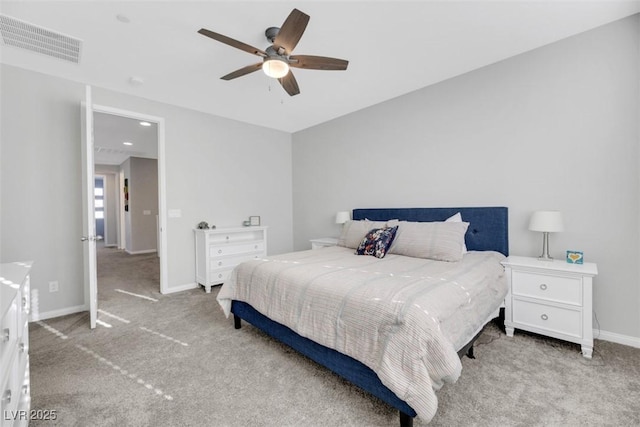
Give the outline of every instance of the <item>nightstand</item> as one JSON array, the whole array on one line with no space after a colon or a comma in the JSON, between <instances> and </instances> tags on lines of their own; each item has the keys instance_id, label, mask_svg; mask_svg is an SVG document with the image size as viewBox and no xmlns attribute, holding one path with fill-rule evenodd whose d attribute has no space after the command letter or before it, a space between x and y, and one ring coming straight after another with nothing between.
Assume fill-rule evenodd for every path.
<instances>
[{"instance_id":1,"label":"nightstand","mask_svg":"<svg viewBox=\"0 0 640 427\"><path fill-rule=\"evenodd\" d=\"M591 359L593 350L592 307L592 280L597 274L597 265L593 263L570 264L563 260L544 261L530 257L511 256L501 263L505 266L509 289L505 301L505 327L507 336L512 337L515 329L520 329L580 344L583 356Z\"/></svg>"},{"instance_id":2,"label":"nightstand","mask_svg":"<svg viewBox=\"0 0 640 427\"><path fill-rule=\"evenodd\" d=\"M318 249L326 247L336 246L338 241L338 239L337 238L329 237L326 237L322 238L312 239L310 240L312 247L312 249Z\"/></svg>"}]
</instances>

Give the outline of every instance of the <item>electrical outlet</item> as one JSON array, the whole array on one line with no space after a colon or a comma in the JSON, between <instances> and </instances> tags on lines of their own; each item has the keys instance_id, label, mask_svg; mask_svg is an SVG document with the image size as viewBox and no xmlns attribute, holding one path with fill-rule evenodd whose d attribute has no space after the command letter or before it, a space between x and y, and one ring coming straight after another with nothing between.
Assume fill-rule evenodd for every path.
<instances>
[{"instance_id":1,"label":"electrical outlet","mask_svg":"<svg viewBox=\"0 0 640 427\"><path fill-rule=\"evenodd\" d=\"M59 290L59 286L58 281L52 281L50 282L49 283L49 292L56 292Z\"/></svg>"}]
</instances>

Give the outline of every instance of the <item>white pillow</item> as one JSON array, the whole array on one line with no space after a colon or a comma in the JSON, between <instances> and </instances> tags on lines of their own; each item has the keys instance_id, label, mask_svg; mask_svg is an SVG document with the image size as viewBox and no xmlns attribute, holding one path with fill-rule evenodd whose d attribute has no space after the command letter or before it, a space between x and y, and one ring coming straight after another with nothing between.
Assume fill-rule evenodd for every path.
<instances>
[{"instance_id":1,"label":"white pillow","mask_svg":"<svg viewBox=\"0 0 640 427\"><path fill-rule=\"evenodd\" d=\"M442 261L460 261L463 256L464 237L469 224L464 222L405 222L401 221L393 244L388 253L420 258L431 259Z\"/></svg>"},{"instance_id":2,"label":"white pillow","mask_svg":"<svg viewBox=\"0 0 640 427\"><path fill-rule=\"evenodd\" d=\"M371 230L375 228L383 228L387 227L387 221L372 221L365 219L363 220L350 220L344 223L337 245L340 246L355 249L359 246L362 240L367 234Z\"/></svg>"},{"instance_id":3,"label":"white pillow","mask_svg":"<svg viewBox=\"0 0 640 427\"><path fill-rule=\"evenodd\" d=\"M446 219L445 222L463 222L462 220L461 213L459 212ZM464 254L468 252L467 250L466 243L463 242L463 251L462 253ZM469 223L466 224L469 225Z\"/></svg>"}]
</instances>

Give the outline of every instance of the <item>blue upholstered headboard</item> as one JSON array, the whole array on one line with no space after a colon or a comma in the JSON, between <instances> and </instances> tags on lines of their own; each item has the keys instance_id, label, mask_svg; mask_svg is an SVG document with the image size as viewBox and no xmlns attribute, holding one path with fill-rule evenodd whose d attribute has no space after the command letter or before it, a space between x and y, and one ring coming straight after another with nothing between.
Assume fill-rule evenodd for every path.
<instances>
[{"instance_id":1,"label":"blue upholstered headboard","mask_svg":"<svg viewBox=\"0 0 640 427\"><path fill-rule=\"evenodd\" d=\"M451 208L400 208L378 209L354 209L352 219L357 220L366 219L380 221L394 219L422 222L437 221L443 221L460 211L463 221L470 223L465 239L468 250L480 251L487 250L497 251L508 257L509 253L508 230L508 207L453 207Z\"/></svg>"}]
</instances>

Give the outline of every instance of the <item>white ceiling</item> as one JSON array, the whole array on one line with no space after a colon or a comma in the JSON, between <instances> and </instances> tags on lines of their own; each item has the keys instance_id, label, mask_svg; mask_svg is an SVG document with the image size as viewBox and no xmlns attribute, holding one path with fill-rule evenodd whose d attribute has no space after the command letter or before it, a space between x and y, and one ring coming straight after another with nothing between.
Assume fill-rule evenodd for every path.
<instances>
[{"instance_id":1,"label":"white ceiling","mask_svg":"<svg viewBox=\"0 0 640 427\"><path fill-rule=\"evenodd\" d=\"M149 126L142 126L140 121L120 116L98 112L94 112L94 163L108 165L121 165L129 156L157 159L158 147L157 124L151 122Z\"/></svg>"},{"instance_id":2,"label":"white ceiling","mask_svg":"<svg viewBox=\"0 0 640 427\"><path fill-rule=\"evenodd\" d=\"M83 40L80 63L76 64L10 46L0 45L1 62L125 93L288 132L294 132L378 103L639 12L640 1L516 1L317 1L198 1L7 1L0 2L1 13ZM301 90L301 95L289 97L275 80L270 79L260 71L231 81L222 81L219 77L246 65L259 62L260 58L222 44L196 33L203 27L263 49L269 45L263 34L268 26L280 26L294 6L311 16L308 28L293 53L336 57L350 60L347 71L294 70ZM131 85L131 77L142 78L144 85ZM120 14L128 18L129 23L123 23L115 17Z\"/></svg>"}]
</instances>

